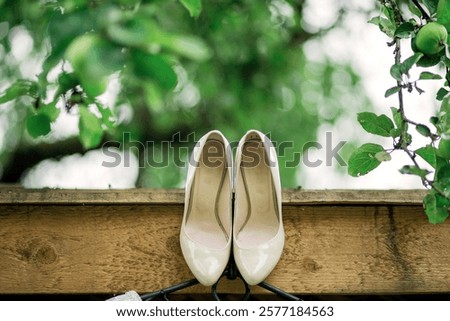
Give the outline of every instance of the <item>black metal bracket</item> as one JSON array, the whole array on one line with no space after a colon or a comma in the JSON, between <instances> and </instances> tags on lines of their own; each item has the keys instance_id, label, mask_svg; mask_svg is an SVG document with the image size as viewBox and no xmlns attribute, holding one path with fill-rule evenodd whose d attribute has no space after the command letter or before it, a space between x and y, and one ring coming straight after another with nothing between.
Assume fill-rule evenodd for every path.
<instances>
[{"instance_id":1,"label":"black metal bracket","mask_svg":"<svg viewBox=\"0 0 450 321\"><path fill-rule=\"evenodd\" d=\"M162 298L167 301L169 301L169 299L167 296L171 293L190 287L195 285L199 283L197 279L192 279L187 281L186 281L157 291L140 295L142 301L149 301L157 299Z\"/></svg>"},{"instance_id":2,"label":"black metal bracket","mask_svg":"<svg viewBox=\"0 0 450 321\"><path fill-rule=\"evenodd\" d=\"M249 286L241 276L234 261L232 255L227 266L227 267L220 278L219 279L211 288L211 292L213 299L217 301L221 301L219 294L217 291L217 286L220 281L223 277L225 277L229 280L234 280L238 278L240 278L243 283L245 288L245 292L242 298L243 301L249 300L250 296L250 288Z\"/></svg>"},{"instance_id":3,"label":"black metal bracket","mask_svg":"<svg viewBox=\"0 0 450 321\"><path fill-rule=\"evenodd\" d=\"M217 291L217 286L221 279L225 277L229 280L234 280L238 278L243 282L245 288L245 292L243 295L242 300L245 301L250 299L251 291L250 287L245 281L240 274L235 264L233 259L231 258L229 262L227 267L220 278L215 284L211 286L211 293L214 300L220 301L220 295ZM143 301L148 301L152 300L159 299L169 300L168 296L169 294L195 285L199 283L197 279L193 279L153 292L140 295L140 296ZM269 291L286 300L302 301L302 299L272 285L264 281L256 285Z\"/></svg>"}]
</instances>

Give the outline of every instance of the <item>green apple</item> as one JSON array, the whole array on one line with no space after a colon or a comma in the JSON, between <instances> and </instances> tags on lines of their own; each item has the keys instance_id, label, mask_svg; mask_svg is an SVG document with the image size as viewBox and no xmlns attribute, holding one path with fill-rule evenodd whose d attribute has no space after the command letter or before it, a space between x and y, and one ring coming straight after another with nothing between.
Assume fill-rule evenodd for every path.
<instances>
[{"instance_id":1,"label":"green apple","mask_svg":"<svg viewBox=\"0 0 450 321\"><path fill-rule=\"evenodd\" d=\"M416 37L412 37L414 38L411 38L411 48L415 53L420 52L418 48L417 47L416 41Z\"/></svg>"},{"instance_id":2,"label":"green apple","mask_svg":"<svg viewBox=\"0 0 450 321\"><path fill-rule=\"evenodd\" d=\"M417 66L422 67L429 67L437 65L441 60L441 58L445 53L445 49L440 50L437 54L431 55L423 55L419 60L417 63ZM411 49L416 53L421 52L417 47L416 41L416 37L415 37L411 39Z\"/></svg>"},{"instance_id":3,"label":"green apple","mask_svg":"<svg viewBox=\"0 0 450 321\"><path fill-rule=\"evenodd\" d=\"M438 146L438 151L440 155L441 156L447 159L450 159L450 140L441 139Z\"/></svg>"},{"instance_id":4,"label":"green apple","mask_svg":"<svg viewBox=\"0 0 450 321\"><path fill-rule=\"evenodd\" d=\"M430 22L421 28L418 32L415 41L418 50L423 53L427 55L433 55L438 53L444 48L447 41L448 35L447 30L442 24L435 22Z\"/></svg>"}]
</instances>

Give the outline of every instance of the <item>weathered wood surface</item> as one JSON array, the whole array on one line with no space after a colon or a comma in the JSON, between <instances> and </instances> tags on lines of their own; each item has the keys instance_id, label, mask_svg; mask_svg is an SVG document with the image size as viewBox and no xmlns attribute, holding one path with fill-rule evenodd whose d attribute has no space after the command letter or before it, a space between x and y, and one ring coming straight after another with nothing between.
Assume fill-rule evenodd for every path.
<instances>
[{"instance_id":1,"label":"weathered wood surface","mask_svg":"<svg viewBox=\"0 0 450 321\"><path fill-rule=\"evenodd\" d=\"M118 293L133 289L139 292L149 292L193 278L182 258L178 238L183 208L183 190L149 190L141 189L121 191L27 190L15 187L1 187L0 195L0 294L25 293ZM428 223L421 204L422 191L318 191L286 190L283 195L283 211L286 234L286 245L281 260L267 281L291 293L304 294L393 294L450 292L450 221L440 225L432 225ZM242 291L240 281L223 280L219 291L233 293ZM188 289L193 293L204 293L210 290L201 286ZM263 291L257 286L254 291Z\"/></svg>"},{"instance_id":2,"label":"weathered wood surface","mask_svg":"<svg viewBox=\"0 0 450 321\"><path fill-rule=\"evenodd\" d=\"M103 204L110 205L123 204L127 205L132 204L184 204L184 191L180 189L163 190L157 189L102 190L75 190L53 189L24 189L19 186L0 185L0 204L8 205L19 204L17 205L34 204L46 205L51 204L75 204L92 205ZM315 205L324 204L328 205L335 204L375 204L416 205L420 203L426 191L422 190L410 190L406 191L400 190L312 190L291 189L283 191L283 203L290 205L301 205L306 204Z\"/></svg>"}]
</instances>

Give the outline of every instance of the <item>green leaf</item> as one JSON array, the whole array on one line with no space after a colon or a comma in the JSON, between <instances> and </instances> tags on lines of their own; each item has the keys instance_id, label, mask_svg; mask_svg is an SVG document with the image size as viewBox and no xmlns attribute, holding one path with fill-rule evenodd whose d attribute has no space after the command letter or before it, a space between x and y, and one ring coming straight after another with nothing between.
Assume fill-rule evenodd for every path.
<instances>
[{"instance_id":1,"label":"green leaf","mask_svg":"<svg viewBox=\"0 0 450 321\"><path fill-rule=\"evenodd\" d=\"M445 185L449 185L450 183L450 163L449 165L447 160L447 163L442 165L442 166L437 168L436 173L436 180L440 183Z\"/></svg>"},{"instance_id":2,"label":"green leaf","mask_svg":"<svg viewBox=\"0 0 450 321\"><path fill-rule=\"evenodd\" d=\"M437 7L436 12L437 22L438 22L445 26L448 32L450 33L450 4L448 0L440 0Z\"/></svg>"},{"instance_id":3,"label":"green leaf","mask_svg":"<svg viewBox=\"0 0 450 321\"><path fill-rule=\"evenodd\" d=\"M70 44L72 40L81 35L92 30L94 27L94 16L88 11L77 11L66 14L60 13L59 9L55 11L48 23L48 33L53 51L64 52L65 48Z\"/></svg>"},{"instance_id":4,"label":"green leaf","mask_svg":"<svg viewBox=\"0 0 450 321\"><path fill-rule=\"evenodd\" d=\"M384 151L384 149L381 145L370 143L366 143L361 146L353 152L349 159L348 164L348 172L350 175L355 177L367 174L368 173L380 165L381 162L377 159L375 155L380 152Z\"/></svg>"},{"instance_id":5,"label":"green leaf","mask_svg":"<svg viewBox=\"0 0 450 321\"><path fill-rule=\"evenodd\" d=\"M425 71L421 73L419 77L420 80L435 80L442 79L442 76L429 72Z\"/></svg>"},{"instance_id":6,"label":"green leaf","mask_svg":"<svg viewBox=\"0 0 450 321\"><path fill-rule=\"evenodd\" d=\"M431 132L429 128L425 125L421 124L417 124L419 125L416 125L416 130L422 135L426 137L430 137L431 136Z\"/></svg>"},{"instance_id":7,"label":"green leaf","mask_svg":"<svg viewBox=\"0 0 450 321\"><path fill-rule=\"evenodd\" d=\"M368 21L368 23L373 24L377 26L381 25L380 24L380 17L378 16L376 16L372 18Z\"/></svg>"},{"instance_id":8,"label":"green leaf","mask_svg":"<svg viewBox=\"0 0 450 321\"><path fill-rule=\"evenodd\" d=\"M434 13L436 13L437 8L439 0L422 0L422 1L428 10L430 16L434 15Z\"/></svg>"},{"instance_id":9,"label":"green leaf","mask_svg":"<svg viewBox=\"0 0 450 321\"><path fill-rule=\"evenodd\" d=\"M445 56L444 56L441 58L444 63L446 67L450 68L450 58L449 58Z\"/></svg>"},{"instance_id":10,"label":"green leaf","mask_svg":"<svg viewBox=\"0 0 450 321\"><path fill-rule=\"evenodd\" d=\"M447 158L441 157L438 152L436 155L436 170L434 176L434 185L441 189L442 190L450 196L450 166L449 161Z\"/></svg>"},{"instance_id":11,"label":"green leaf","mask_svg":"<svg viewBox=\"0 0 450 321\"><path fill-rule=\"evenodd\" d=\"M439 134L444 135L450 135L450 96L445 96L447 97L443 98L438 116L438 122L436 123L436 127L438 131Z\"/></svg>"},{"instance_id":12,"label":"green leaf","mask_svg":"<svg viewBox=\"0 0 450 321\"><path fill-rule=\"evenodd\" d=\"M390 131L390 136L394 138L401 136L402 132L403 131L399 128L395 128Z\"/></svg>"},{"instance_id":13,"label":"green leaf","mask_svg":"<svg viewBox=\"0 0 450 321\"><path fill-rule=\"evenodd\" d=\"M444 88L440 88L437 93L436 95L436 99L440 101L442 101L449 92L449 91Z\"/></svg>"},{"instance_id":14,"label":"green leaf","mask_svg":"<svg viewBox=\"0 0 450 321\"><path fill-rule=\"evenodd\" d=\"M439 151L437 151L436 154L436 167L435 178L437 178L437 173L438 175L439 170L448 164L449 160L445 158L440 155Z\"/></svg>"},{"instance_id":15,"label":"green leaf","mask_svg":"<svg viewBox=\"0 0 450 321\"><path fill-rule=\"evenodd\" d=\"M393 78L398 81L402 81L402 70L401 65L397 64L393 64L390 69L390 73Z\"/></svg>"},{"instance_id":16,"label":"green leaf","mask_svg":"<svg viewBox=\"0 0 450 321\"><path fill-rule=\"evenodd\" d=\"M80 77L80 83L88 97L94 98L102 94L106 91L108 84L108 78L106 77L101 77L93 78L86 75L84 75Z\"/></svg>"},{"instance_id":17,"label":"green leaf","mask_svg":"<svg viewBox=\"0 0 450 321\"><path fill-rule=\"evenodd\" d=\"M123 23L119 23L113 24L107 27L107 31L108 37L117 43L125 46L137 48L148 53L156 53L152 45L158 45L191 59L198 61L203 61L208 59L212 56L210 48L206 45L204 41L197 37L189 35L180 35L168 33L163 31L151 20L146 17L137 17L136 19Z\"/></svg>"},{"instance_id":18,"label":"green leaf","mask_svg":"<svg viewBox=\"0 0 450 321\"><path fill-rule=\"evenodd\" d=\"M46 79L49 72L60 62L63 57L63 51L59 52L54 49L45 59L43 62L42 67L42 73L39 75L44 79Z\"/></svg>"},{"instance_id":19,"label":"green leaf","mask_svg":"<svg viewBox=\"0 0 450 321\"><path fill-rule=\"evenodd\" d=\"M393 9L389 7L385 6L382 6L382 11L384 15L388 18L389 22L395 26L396 21L395 20L395 13Z\"/></svg>"},{"instance_id":20,"label":"green leaf","mask_svg":"<svg viewBox=\"0 0 450 321\"><path fill-rule=\"evenodd\" d=\"M386 137L390 137L390 131L394 128L394 124L390 118L383 114L379 116L373 113L369 112L362 112L358 114L358 121L365 130L370 133Z\"/></svg>"},{"instance_id":21,"label":"green leaf","mask_svg":"<svg viewBox=\"0 0 450 321\"><path fill-rule=\"evenodd\" d=\"M396 130L391 130L390 135L391 133L391 137L398 137L402 135L404 133L403 138L402 136L403 143L407 145L411 144L412 138L412 137L408 132L407 134L408 127L408 123L404 121L402 115L399 108L391 107L391 111L393 116L394 122L397 127Z\"/></svg>"},{"instance_id":22,"label":"green leaf","mask_svg":"<svg viewBox=\"0 0 450 321\"><path fill-rule=\"evenodd\" d=\"M74 88L78 85L79 85L79 81L76 75L73 73L62 72L58 77L58 88L55 94L55 100L59 98L59 96L64 94L68 91Z\"/></svg>"},{"instance_id":23,"label":"green leaf","mask_svg":"<svg viewBox=\"0 0 450 321\"><path fill-rule=\"evenodd\" d=\"M409 70L424 56L423 53L414 53L414 54L406 59L405 60L402 64L401 62L400 69L401 73L406 74L408 74Z\"/></svg>"},{"instance_id":24,"label":"green leaf","mask_svg":"<svg viewBox=\"0 0 450 321\"><path fill-rule=\"evenodd\" d=\"M403 174L407 174L421 176L419 177L423 178L430 173L428 170L422 169L415 166L408 165L404 165L399 171Z\"/></svg>"},{"instance_id":25,"label":"green leaf","mask_svg":"<svg viewBox=\"0 0 450 321\"><path fill-rule=\"evenodd\" d=\"M116 0L116 2L122 6L124 6L128 8L131 8L137 5L142 0Z\"/></svg>"},{"instance_id":26,"label":"green leaf","mask_svg":"<svg viewBox=\"0 0 450 321\"><path fill-rule=\"evenodd\" d=\"M52 103L41 105L37 111L38 114L43 114L47 116L51 122L54 122L58 117L60 113L60 109L56 107L56 103L54 102L50 102Z\"/></svg>"},{"instance_id":27,"label":"green leaf","mask_svg":"<svg viewBox=\"0 0 450 321\"><path fill-rule=\"evenodd\" d=\"M413 24L410 22L403 22L395 31L394 36L400 38L407 38L411 36L414 32L415 28Z\"/></svg>"},{"instance_id":28,"label":"green leaf","mask_svg":"<svg viewBox=\"0 0 450 321\"><path fill-rule=\"evenodd\" d=\"M101 120L104 125L108 128L110 129L114 128L114 127L116 120L113 113L111 109L106 106L100 105L102 104L97 103L97 108L101 115Z\"/></svg>"},{"instance_id":29,"label":"green leaf","mask_svg":"<svg viewBox=\"0 0 450 321\"><path fill-rule=\"evenodd\" d=\"M50 54L43 63L43 73L45 77L51 69L54 68L63 57L65 51L73 39L94 29L94 23L95 19L89 11L80 10L65 14L61 14L59 10L55 10L50 19L48 25L48 34L52 49Z\"/></svg>"},{"instance_id":30,"label":"green leaf","mask_svg":"<svg viewBox=\"0 0 450 321\"><path fill-rule=\"evenodd\" d=\"M380 17L379 22L379 27L381 31L391 38L394 36L395 30L396 28L394 23L393 23L389 20L385 18Z\"/></svg>"},{"instance_id":31,"label":"green leaf","mask_svg":"<svg viewBox=\"0 0 450 321\"><path fill-rule=\"evenodd\" d=\"M153 44L158 43L160 39L165 37L164 33L160 29L154 22L146 17L137 16L135 19L125 22L120 22L108 25L106 31L109 38L118 44L130 47L135 47L143 49L146 49Z\"/></svg>"},{"instance_id":32,"label":"green leaf","mask_svg":"<svg viewBox=\"0 0 450 321\"><path fill-rule=\"evenodd\" d=\"M160 44L165 47L173 51L190 59L197 61L204 61L210 58L212 55L211 51L204 41L197 37L192 36L176 35L168 35L160 40Z\"/></svg>"},{"instance_id":33,"label":"green leaf","mask_svg":"<svg viewBox=\"0 0 450 321\"><path fill-rule=\"evenodd\" d=\"M444 205L439 202L436 195L434 191L430 191L423 199L423 204L430 223L435 224L443 223L447 218L449 216L448 205Z\"/></svg>"},{"instance_id":34,"label":"green leaf","mask_svg":"<svg viewBox=\"0 0 450 321\"><path fill-rule=\"evenodd\" d=\"M404 123L399 109L395 108L396 107L391 107L391 111L393 116L394 122L397 127L401 129L404 125Z\"/></svg>"},{"instance_id":35,"label":"green leaf","mask_svg":"<svg viewBox=\"0 0 450 321\"><path fill-rule=\"evenodd\" d=\"M408 7L412 14L416 15L417 17L421 17L422 15L419 9L412 3L408 1L407 3Z\"/></svg>"},{"instance_id":36,"label":"green leaf","mask_svg":"<svg viewBox=\"0 0 450 321\"><path fill-rule=\"evenodd\" d=\"M79 37L74 40L67 49L66 56L74 69L74 73L79 80L81 85L88 96L92 97L96 97L103 93L106 89L108 84L108 76L123 68L125 61L121 47L113 45L97 34L90 33Z\"/></svg>"},{"instance_id":37,"label":"green leaf","mask_svg":"<svg viewBox=\"0 0 450 321\"><path fill-rule=\"evenodd\" d=\"M139 50L132 50L131 55L136 75L145 79L149 79L156 80L163 88L168 90L172 89L176 86L177 82L177 75L169 64L165 60L162 56L149 54Z\"/></svg>"},{"instance_id":38,"label":"green leaf","mask_svg":"<svg viewBox=\"0 0 450 321\"><path fill-rule=\"evenodd\" d=\"M425 55L419 59L418 63L417 61L417 66L422 67L431 67L437 65L441 60L441 55L439 54L435 55L431 55L433 56Z\"/></svg>"},{"instance_id":39,"label":"green leaf","mask_svg":"<svg viewBox=\"0 0 450 321\"><path fill-rule=\"evenodd\" d=\"M97 34L90 33L76 38L67 49L66 56L74 69L76 75L80 78L89 78L96 79L106 77L119 70L124 67L125 61L122 49L121 47L113 45Z\"/></svg>"},{"instance_id":40,"label":"green leaf","mask_svg":"<svg viewBox=\"0 0 450 321\"><path fill-rule=\"evenodd\" d=\"M47 135L51 130L51 124L50 126L51 121L49 117L45 114L34 114L36 115L32 115L27 118L26 126L27 130L31 137L36 138L38 137Z\"/></svg>"},{"instance_id":41,"label":"green leaf","mask_svg":"<svg viewBox=\"0 0 450 321\"><path fill-rule=\"evenodd\" d=\"M396 86L394 87L392 87L388 89L385 93L385 98L386 98L394 94L398 93L401 89L400 87Z\"/></svg>"},{"instance_id":42,"label":"green leaf","mask_svg":"<svg viewBox=\"0 0 450 321\"><path fill-rule=\"evenodd\" d=\"M439 195L436 191L436 204L439 206L445 206L449 207L450 205L450 198L442 196L440 193Z\"/></svg>"},{"instance_id":43,"label":"green leaf","mask_svg":"<svg viewBox=\"0 0 450 321\"><path fill-rule=\"evenodd\" d=\"M145 96L147 104L146 104L151 114L163 111L164 105L164 99L163 94L161 89L156 83L152 82L148 82L144 87L145 91Z\"/></svg>"},{"instance_id":44,"label":"green leaf","mask_svg":"<svg viewBox=\"0 0 450 321\"><path fill-rule=\"evenodd\" d=\"M430 123L436 126L438 124L439 120L439 118L435 116L431 116L433 117L430 117L429 122L430 120Z\"/></svg>"},{"instance_id":45,"label":"green leaf","mask_svg":"<svg viewBox=\"0 0 450 321\"><path fill-rule=\"evenodd\" d=\"M436 168L436 148L430 145L428 145L415 150L415 153L418 155L434 168Z\"/></svg>"},{"instance_id":46,"label":"green leaf","mask_svg":"<svg viewBox=\"0 0 450 321\"><path fill-rule=\"evenodd\" d=\"M96 147L101 141L103 136L103 131L101 122L95 115L90 112L86 106L80 106L79 131L80 129L80 140L84 148L88 149Z\"/></svg>"},{"instance_id":47,"label":"green leaf","mask_svg":"<svg viewBox=\"0 0 450 321\"><path fill-rule=\"evenodd\" d=\"M442 101L440 109L440 112L443 113L450 114L450 97L445 97Z\"/></svg>"},{"instance_id":48,"label":"green leaf","mask_svg":"<svg viewBox=\"0 0 450 321\"><path fill-rule=\"evenodd\" d=\"M36 97L38 92L37 83L32 81L24 80L18 80L13 84L4 92L0 96L0 104L2 104L15 99L21 96L27 96Z\"/></svg>"},{"instance_id":49,"label":"green leaf","mask_svg":"<svg viewBox=\"0 0 450 321\"><path fill-rule=\"evenodd\" d=\"M449 159L450 161L450 139L446 140L448 139L441 138L437 149L437 154L444 158Z\"/></svg>"},{"instance_id":50,"label":"green leaf","mask_svg":"<svg viewBox=\"0 0 450 321\"><path fill-rule=\"evenodd\" d=\"M200 15L202 8L202 4L201 0L180 0L180 1L183 5L189 12L192 17L197 17Z\"/></svg>"},{"instance_id":51,"label":"green leaf","mask_svg":"<svg viewBox=\"0 0 450 321\"><path fill-rule=\"evenodd\" d=\"M408 133L406 133L404 139L406 144L409 145L412 143L412 135Z\"/></svg>"},{"instance_id":52,"label":"green leaf","mask_svg":"<svg viewBox=\"0 0 450 321\"><path fill-rule=\"evenodd\" d=\"M390 161L392 158L390 154L384 150L375 154L375 158L381 162L388 161Z\"/></svg>"}]
</instances>

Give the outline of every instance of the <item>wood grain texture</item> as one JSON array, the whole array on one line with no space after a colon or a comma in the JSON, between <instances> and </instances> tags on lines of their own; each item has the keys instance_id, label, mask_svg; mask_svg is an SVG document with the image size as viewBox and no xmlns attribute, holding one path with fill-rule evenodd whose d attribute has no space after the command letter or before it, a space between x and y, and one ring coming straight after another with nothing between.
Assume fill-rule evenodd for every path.
<instances>
[{"instance_id":1,"label":"wood grain texture","mask_svg":"<svg viewBox=\"0 0 450 321\"><path fill-rule=\"evenodd\" d=\"M47 205L50 204L81 204L85 205L94 204L103 204L107 205L116 204L184 204L184 191L181 189L174 189L162 190L158 189L98 190L77 190L55 189L24 189L19 186L0 185L0 204L16 204L20 205L29 204ZM282 193L283 203L288 205L321 204L361 204L365 205L372 204L376 204L417 205L422 203L422 198L425 196L426 190L318 190L286 189Z\"/></svg>"},{"instance_id":2,"label":"wood grain texture","mask_svg":"<svg viewBox=\"0 0 450 321\"><path fill-rule=\"evenodd\" d=\"M29 191L18 189L16 196L0 197L0 294L49 293L119 293L132 289L142 293L154 291L193 278L182 257L178 238L184 204L166 200L180 198L180 191L174 191L175 196L166 196L172 191L161 191L165 196L151 196L152 200L145 204L132 198L127 203L121 191L95 191L85 206L81 200L90 194L84 190L81 196L74 191L60 191L62 195L79 195L79 199L67 198L51 203L48 198L55 195L53 190L42 191L27 198L25 202L11 201L25 196ZM419 199L404 196L402 204L399 193L395 198L386 197L379 204L369 201L365 205L360 197L354 204L344 201L341 205L336 198L340 191L322 191L323 196L334 201L322 202L316 194L317 203L284 202L283 211L286 234L286 244L281 261L266 281L291 293L304 294L381 294L436 293L450 292L450 221L440 225L429 225ZM240 281L221 280L219 288L222 292L239 293L243 290ZM189 289L190 293L205 293L210 290L200 285ZM292 199L301 199L302 191L284 191ZM378 192L369 199L383 199L383 195L392 195L392 191ZM119 203L103 201L112 198L111 193L116 193ZM139 190L138 199L144 198L144 190ZM262 288L254 287L253 292L263 292ZM360 191L348 191L346 195L356 194ZM132 195L134 191L126 191L125 195Z\"/></svg>"}]
</instances>

